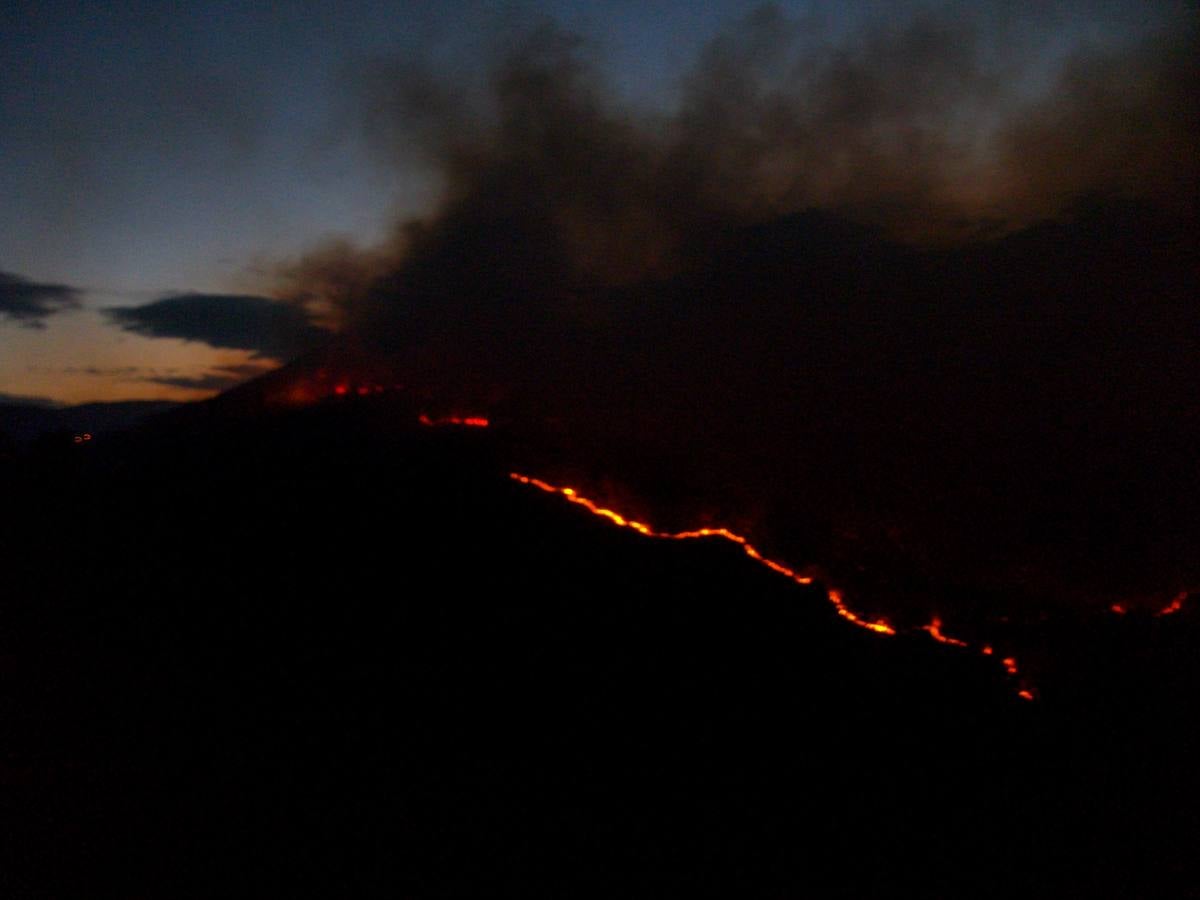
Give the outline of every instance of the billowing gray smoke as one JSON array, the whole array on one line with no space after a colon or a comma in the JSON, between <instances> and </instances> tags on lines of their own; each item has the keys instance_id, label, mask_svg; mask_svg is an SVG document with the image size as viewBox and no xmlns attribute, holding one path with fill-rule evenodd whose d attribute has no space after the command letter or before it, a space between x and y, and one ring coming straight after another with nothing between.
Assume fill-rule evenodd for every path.
<instances>
[{"instance_id":1,"label":"billowing gray smoke","mask_svg":"<svg viewBox=\"0 0 1200 900\"><path fill-rule=\"evenodd\" d=\"M932 576L990 580L1045 596L1070 586L1090 595L1176 589L1198 574L1187 549L1200 534L1189 446L1198 423L1181 415L1196 390L1196 199L1199 195L1196 11L1181 7L1166 29L1131 45L1079 51L1047 71L969 17L927 13L831 39L768 6L710 44L682 85L677 109L649 113L617 103L579 40L549 23L524 31L461 79L411 61L382 63L363 77L360 110L379 152L399 165L433 164L442 177L443 202L424 220L398 224L392 240L376 248L325 246L284 269L278 293L334 322L356 342L388 353L414 378L600 433L645 459L659 453L674 472L733 493L798 543L791 556L865 558L872 552L911 570L914 592Z\"/></svg>"},{"instance_id":2,"label":"billowing gray smoke","mask_svg":"<svg viewBox=\"0 0 1200 900\"><path fill-rule=\"evenodd\" d=\"M1184 8L1164 30L1129 46L1080 49L1044 72L1045 60L998 25L962 14L919 12L831 39L821 30L766 6L708 45L683 83L677 108L657 114L623 107L602 82L588 46L549 22L497 42L492 57L453 75L411 60L380 62L361 78L359 111L373 146L395 165L431 164L441 177L444 202L429 219L398 225L395 240L372 250L323 247L293 269L293 289L346 323L368 321L376 329L381 306L402 305L402 320L427 303L434 317L490 306L549 303L572 317L574 292L677 273L705 256L728 229L816 207L883 228L894 237L935 244L1004 232L1063 213L1087 195L1138 197L1194 213L1200 128L1196 14Z\"/></svg>"}]
</instances>

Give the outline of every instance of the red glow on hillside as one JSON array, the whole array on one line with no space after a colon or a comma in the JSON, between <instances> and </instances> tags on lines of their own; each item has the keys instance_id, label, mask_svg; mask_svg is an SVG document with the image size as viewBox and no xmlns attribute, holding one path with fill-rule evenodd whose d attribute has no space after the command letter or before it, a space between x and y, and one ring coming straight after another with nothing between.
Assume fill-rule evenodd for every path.
<instances>
[{"instance_id":1,"label":"red glow on hillside","mask_svg":"<svg viewBox=\"0 0 1200 900\"><path fill-rule=\"evenodd\" d=\"M1156 613L1156 616L1165 616L1174 614L1181 611L1184 602L1189 596L1188 592L1184 591L1175 596L1168 605Z\"/></svg>"},{"instance_id":2,"label":"red glow on hillside","mask_svg":"<svg viewBox=\"0 0 1200 900\"><path fill-rule=\"evenodd\" d=\"M534 487L544 492L559 495L620 527L628 528L648 537L670 540L678 540L716 537L739 545L748 557L800 585L813 585L814 578L799 573L782 563L767 558L744 537L727 529L709 527L679 532L660 532L645 523L630 519L611 509L601 506L582 496L573 488L556 486L542 480L511 471L509 476L513 481ZM853 612L845 603L842 593L834 588L826 588L826 597L840 617L862 628L879 634L896 635L898 631L884 619L869 621ZM935 617L929 625L919 628L938 642L964 648L970 646L967 642L943 634L941 618ZM1018 667L1014 657L1006 657L1001 662L1009 676L1018 675ZM1022 699L1034 700L1034 693L1023 684L1017 693ZM984 645L979 649L983 655L990 656L995 652L991 646Z\"/></svg>"},{"instance_id":3,"label":"red glow on hillside","mask_svg":"<svg viewBox=\"0 0 1200 900\"><path fill-rule=\"evenodd\" d=\"M448 416L433 418L423 413L418 416L418 421L421 425L429 427L448 426L479 428L487 428L490 424L489 418L480 416L470 416L464 417Z\"/></svg>"},{"instance_id":4,"label":"red glow on hillside","mask_svg":"<svg viewBox=\"0 0 1200 900\"><path fill-rule=\"evenodd\" d=\"M641 522L629 519L612 510L598 505L586 498L582 497L572 488L560 488L536 478L510 472L510 478L520 483L530 485L548 493L555 493L601 517L606 519L621 527L626 527L646 536L662 539L681 540L714 537L723 539L739 545L748 557L801 585L811 585L814 578L799 573L783 564L765 557L744 537L724 528L703 528L679 532L660 532ZM827 597L839 616L856 625L877 633L892 635L896 633L894 628L884 620L869 621L859 616L847 607L840 592L834 589L827 589Z\"/></svg>"}]
</instances>

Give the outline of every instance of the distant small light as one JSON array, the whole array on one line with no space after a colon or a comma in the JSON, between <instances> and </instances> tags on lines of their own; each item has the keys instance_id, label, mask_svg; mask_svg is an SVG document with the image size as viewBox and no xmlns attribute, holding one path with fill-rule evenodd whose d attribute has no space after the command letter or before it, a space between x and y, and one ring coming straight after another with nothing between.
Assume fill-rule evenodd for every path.
<instances>
[{"instance_id":1,"label":"distant small light","mask_svg":"<svg viewBox=\"0 0 1200 900\"><path fill-rule=\"evenodd\" d=\"M343 384L340 384L335 387L335 393L340 396L343 396L347 394L348 390L347 386Z\"/></svg>"}]
</instances>

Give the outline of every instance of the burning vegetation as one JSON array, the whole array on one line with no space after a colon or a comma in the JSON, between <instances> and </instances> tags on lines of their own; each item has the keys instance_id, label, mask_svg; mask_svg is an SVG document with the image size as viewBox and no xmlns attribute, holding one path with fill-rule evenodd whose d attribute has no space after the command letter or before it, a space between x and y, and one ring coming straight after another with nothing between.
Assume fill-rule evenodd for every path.
<instances>
[{"instance_id":1,"label":"burning vegetation","mask_svg":"<svg viewBox=\"0 0 1200 900\"><path fill-rule=\"evenodd\" d=\"M760 564L802 586L814 584L814 576L802 574L777 561L766 558L744 537L724 528L704 528L679 532L658 532L648 525L628 518L610 509L598 505L571 488L555 486L537 478L513 472L509 476L513 481L534 487L544 492L558 495L619 527L626 528L648 537L670 540L717 538L740 546L746 555ZM892 636L898 631L884 619L867 620L854 613L847 605L840 591L830 587L825 587L826 596L838 616L856 626L877 634ZM967 642L945 635L941 629L941 619L936 616L930 624L919 629L926 632L938 643L965 648L969 646ZM1008 675L1015 677L1019 670L1014 658L1006 657L1001 661ZM1018 696L1027 700L1035 699L1030 686L1021 683L1017 691ZM993 648L985 645L979 651L991 657Z\"/></svg>"}]
</instances>

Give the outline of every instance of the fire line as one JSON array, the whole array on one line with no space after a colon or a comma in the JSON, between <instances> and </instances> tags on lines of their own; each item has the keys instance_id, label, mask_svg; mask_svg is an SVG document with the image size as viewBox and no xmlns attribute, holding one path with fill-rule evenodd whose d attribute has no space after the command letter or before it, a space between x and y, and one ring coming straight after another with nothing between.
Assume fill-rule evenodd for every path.
<instances>
[{"instance_id":1,"label":"fire line","mask_svg":"<svg viewBox=\"0 0 1200 900\"><path fill-rule=\"evenodd\" d=\"M451 416L432 418L423 413L417 419L422 426L433 427L448 425L464 427L485 428L489 427L490 423L488 418L481 416L471 416L465 417Z\"/></svg>"},{"instance_id":2,"label":"fire line","mask_svg":"<svg viewBox=\"0 0 1200 900\"><path fill-rule=\"evenodd\" d=\"M679 532L661 532L644 523L630 519L611 509L603 507L582 496L573 488L556 486L537 478L512 471L508 476L515 482L536 488L546 493L557 495L620 527L628 528L648 537L669 540L680 540L713 537L724 539L738 545L748 557L800 585L811 586L814 579L766 557L743 536L724 528L703 528ZM826 587L826 596L839 616L857 626L879 634L896 636L897 630L884 619L870 620L861 617L848 608L839 589ZM941 618L935 616L931 623L918 629L927 633L937 642L964 648L969 647L968 642L943 634ZM1019 674L1015 658L1005 657L1001 662L1008 676L1015 677ZM1022 684L1016 695L1025 700L1034 700L1034 693L1026 686ZM995 651L985 644L980 650L983 655L992 656Z\"/></svg>"},{"instance_id":3,"label":"fire line","mask_svg":"<svg viewBox=\"0 0 1200 900\"><path fill-rule=\"evenodd\" d=\"M723 527L713 528L708 527L678 532L661 532L644 523L630 519L611 509L601 506L581 495L573 488L556 486L540 479L511 471L508 476L515 482L536 488L546 493L557 495L620 527L628 528L647 537L669 540L681 540L717 537L740 546L746 555L760 564L802 586L811 586L815 580L777 561L767 558L743 536ZM825 587L826 597L840 617L857 626L878 634L894 636L898 631L885 619L869 620L858 615L847 606L841 592L835 588ZM462 417L450 416L434 419L423 413L418 416L418 423L425 427L450 426L485 428L491 424L485 416ZM943 632L941 618L935 616L930 624L918 628L937 642L963 648L971 646L965 641L947 635ZM1015 658L1007 657L1001 661L1008 676L1017 677L1018 669ZM1028 686L1022 684L1016 694L1022 699L1031 700L1035 698ZM993 656L992 646L984 645L978 651L987 656ZM1164 610L1164 615L1175 610Z\"/></svg>"}]
</instances>

